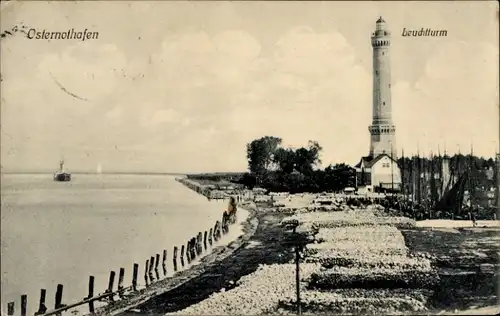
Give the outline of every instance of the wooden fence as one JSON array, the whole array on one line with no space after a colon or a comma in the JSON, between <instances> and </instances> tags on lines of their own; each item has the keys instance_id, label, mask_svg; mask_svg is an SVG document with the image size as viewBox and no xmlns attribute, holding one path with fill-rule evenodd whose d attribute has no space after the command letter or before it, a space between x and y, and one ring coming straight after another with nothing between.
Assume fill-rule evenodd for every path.
<instances>
[{"instance_id":1,"label":"wooden fence","mask_svg":"<svg viewBox=\"0 0 500 316\"><path fill-rule=\"evenodd\" d=\"M108 304L112 304L118 300L124 300L135 295L139 292L139 271L140 265L134 262L132 269L132 284L128 286L124 286L125 268L120 268L118 278L117 288L115 288L115 279L116 275L115 271L110 271L108 285L104 292L95 295L94 288L94 276L89 276L88 291L88 295L79 301L67 304L63 304L63 285L58 283L55 295L55 303L53 308L49 310L45 304L47 292L47 289L41 289L38 307L38 311L34 313L35 316L40 315L48 316L51 315L62 315L62 313L80 306L88 304L89 311L91 314L95 313L95 302L102 302ZM223 236L229 232L229 226L236 222L235 214L230 217L225 211L221 221L216 221L214 227L207 230L204 233L200 232L181 246L179 255L179 249L176 245L173 249L172 257L174 272L178 272L180 262L181 269L186 266L185 258L188 265L205 252ZM167 268L167 250L164 249L161 257L158 253L146 259L143 269L144 273L143 276L146 288L157 282L166 278L168 273ZM27 315L28 298L26 294L20 296L20 310L19 314L23 316ZM7 305L7 315L16 315L16 302L9 302ZM162 270L160 274L160 258Z\"/></svg>"}]
</instances>

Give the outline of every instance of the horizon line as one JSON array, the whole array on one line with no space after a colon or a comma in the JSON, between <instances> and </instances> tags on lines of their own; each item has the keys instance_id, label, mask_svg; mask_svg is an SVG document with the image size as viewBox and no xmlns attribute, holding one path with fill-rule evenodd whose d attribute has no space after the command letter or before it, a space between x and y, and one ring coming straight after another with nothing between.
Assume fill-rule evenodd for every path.
<instances>
[{"instance_id":1,"label":"horizon line","mask_svg":"<svg viewBox=\"0 0 500 316\"><path fill-rule=\"evenodd\" d=\"M76 172L69 172L70 174L81 175L99 175L101 174L108 175L112 174L117 175L158 175L181 176L189 175L208 174L236 174L245 173L248 171L230 172L222 172L218 171L212 172L189 172L185 173L179 172L151 172L129 171L125 172L123 171L119 171L113 172L113 171L97 173L98 172L90 172L78 171ZM45 171L1 171L0 174L27 174L25 175L34 174L42 174L51 175L55 172Z\"/></svg>"}]
</instances>

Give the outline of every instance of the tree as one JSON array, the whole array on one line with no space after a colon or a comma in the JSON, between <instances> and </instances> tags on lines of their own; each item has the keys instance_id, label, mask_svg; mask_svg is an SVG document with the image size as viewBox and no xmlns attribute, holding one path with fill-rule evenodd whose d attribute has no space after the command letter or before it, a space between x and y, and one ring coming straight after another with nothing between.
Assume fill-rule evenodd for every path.
<instances>
[{"instance_id":1,"label":"tree","mask_svg":"<svg viewBox=\"0 0 500 316\"><path fill-rule=\"evenodd\" d=\"M332 166L332 164L325 168L323 177L325 184L323 189L327 191L340 191L347 187L356 187L356 173L355 169L343 163Z\"/></svg>"},{"instance_id":2,"label":"tree","mask_svg":"<svg viewBox=\"0 0 500 316\"><path fill-rule=\"evenodd\" d=\"M320 156L322 148L317 141L309 141L307 147L302 147L296 150L289 148L281 148L281 138L268 136L258 139L254 140L247 145L247 155L249 171L256 179L259 186L274 191L303 192L318 192L325 189L327 176L323 170L314 169L321 163Z\"/></svg>"},{"instance_id":3,"label":"tree","mask_svg":"<svg viewBox=\"0 0 500 316\"><path fill-rule=\"evenodd\" d=\"M240 180L239 183L243 185L251 190L256 186L256 177L251 174L247 173L245 173Z\"/></svg>"},{"instance_id":4,"label":"tree","mask_svg":"<svg viewBox=\"0 0 500 316\"><path fill-rule=\"evenodd\" d=\"M281 138L270 136L266 136L259 139L253 141L247 145L247 156L249 168L250 172L257 175L262 175L268 171L269 171L270 167L274 160L274 155L282 141Z\"/></svg>"},{"instance_id":5,"label":"tree","mask_svg":"<svg viewBox=\"0 0 500 316\"><path fill-rule=\"evenodd\" d=\"M303 147L298 149L295 152L295 169L302 174L309 174L313 171L312 165L312 161L311 154L308 149L307 149Z\"/></svg>"},{"instance_id":6,"label":"tree","mask_svg":"<svg viewBox=\"0 0 500 316\"><path fill-rule=\"evenodd\" d=\"M321 164L320 154L323 148L321 147L317 141L313 141L311 139L308 143L308 147L311 157L314 166Z\"/></svg>"},{"instance_id":7,"label":"tree","mask_svg":"<svg viewBox=\"0 0 500 316\"><path fill-rule=\"evenodd\" d=\"M313 168L321 162L319 157L321 152L322 148L316 141L309 141L307 149L303 147L295 150L295 166L296 170L303 174L308 175L312 174Z\"/></svg>"},{"instance_id":8,"label":"tree","mask_svg":"<svg viewBox=\"0 0 500 316\"><path fill-rule=\"evenodd\" d=\"M275 153L274 158L274 160L280 172L284 173L289 174L293 172L295 167L295 158L296 154L294 150L290 148L285 149L283 148L278 148Z\"/></svg>"}]
</instances>

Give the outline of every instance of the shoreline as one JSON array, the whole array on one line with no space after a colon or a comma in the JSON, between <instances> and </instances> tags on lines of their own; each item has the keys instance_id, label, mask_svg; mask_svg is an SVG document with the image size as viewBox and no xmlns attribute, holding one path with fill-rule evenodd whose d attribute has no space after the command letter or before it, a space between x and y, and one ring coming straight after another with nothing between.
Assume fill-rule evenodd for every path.
<instances>
[{"instance_id":1,"label":"shoreline","mask_svg":"<svg viewBox=\"0 0 500 316\"><path fill-rule=\"evenodd\" d=\"M184 270L179 271L168 277L151 284L149 287L141 289L135 293L131 293L129 297L115 302L111 304L96 308L96 312L93 314L87 312L83 315L89 316L106 315L126 315L132 310L150 305L150 301L154 300L175 290L194 279L198 278L202 275L209 269L229 257L246 243L253 235L257 229L259 222L256 215L257 209L253 203L239 203L238 208L247 212L247 216L243 221L236 225L232 225L233 229L241 224L242 234L224 245L214 245L209 253L198 259ZM180 181L176 181L183 185L190 188ZM191 188L196 193L200 194ZM231 235L231 228L229 233Z\"/></svg>"},{"instance_id":2,"label":"shoreline","mask_svg":"<svg viewBox=\"0 0 500 316\"><path fill-rule=\"evenodd\" d=\"M212 265L206 267L204 272L189 280L175 289L156 297L139 307L136 311L130 310L119 315L123 316L142 315L146 314L153 315L162 315L174 313L201 302L217 292L224 292L238 286L237 282L241 277L253 273L263 264L286 264L295 257L293 250L279 242L282 230L280 224L282 219L292 214L287 212L276 212L270 209L256 207L253 213L258 224L254 233L236 249L221 260Z\"/></svg>"}]
</instances>

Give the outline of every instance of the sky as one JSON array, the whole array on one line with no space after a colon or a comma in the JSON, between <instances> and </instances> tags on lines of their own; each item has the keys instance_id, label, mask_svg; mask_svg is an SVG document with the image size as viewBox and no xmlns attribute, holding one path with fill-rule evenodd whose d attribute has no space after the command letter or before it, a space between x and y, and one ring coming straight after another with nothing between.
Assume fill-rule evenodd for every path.
<instances>
[{"instance_id":1,"label":"sky","mask_svg":"<svg viewBox=\"0 0 500 316\"><path fill-rule=\"evenodd\" d=\"M396 151L409 155L419 152L423 155L440 152L469 152L473 145L474 154L491 157L499 148L499 63L498 5L495 1L425 2L236 2L145 1L49 2L2 2L1 31L8 30L21 23L39 31L87 30L100 32L97 40L33 40L20 33L1 39L1 171L55 171L61 158L65 159L68 170L93 172L100 163L103 171L142 172L182 172L241 171L247 170L246 143L266 135L282 137L284 146L299 147L307 145L308 140L318 141L323 148L322 165L343 162L353 165L369 151L369 127L372 119L372 52L370 37L379 16L383 16L392 34L391 55L393 121L396 126ZM402 29L426 28L447 30L447 37L402 37Z\"/></svg>"}]
</instances>

